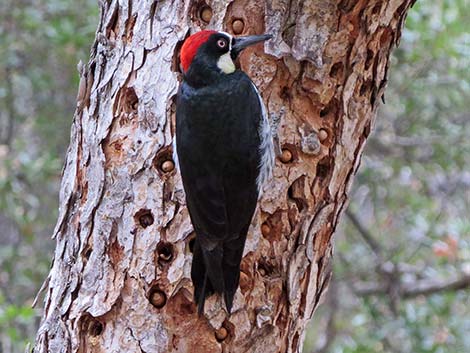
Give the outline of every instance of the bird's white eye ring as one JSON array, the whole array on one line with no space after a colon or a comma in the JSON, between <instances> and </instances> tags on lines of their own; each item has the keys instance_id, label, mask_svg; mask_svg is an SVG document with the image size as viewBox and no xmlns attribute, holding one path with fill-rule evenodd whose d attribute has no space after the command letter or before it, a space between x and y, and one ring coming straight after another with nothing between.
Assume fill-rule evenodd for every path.
<instances>
[{"instance_id":1,"label":"bird's white eye ring","mask_svg":"<svg viewBox=\"0 0 470 353\"><path fill-rule=\"evenodd\" d=\"M217 45L221 48L225 48L227 45L227 44L226 40L222 39L220 39L217 41Z\"/></svg>"}]
</instances>

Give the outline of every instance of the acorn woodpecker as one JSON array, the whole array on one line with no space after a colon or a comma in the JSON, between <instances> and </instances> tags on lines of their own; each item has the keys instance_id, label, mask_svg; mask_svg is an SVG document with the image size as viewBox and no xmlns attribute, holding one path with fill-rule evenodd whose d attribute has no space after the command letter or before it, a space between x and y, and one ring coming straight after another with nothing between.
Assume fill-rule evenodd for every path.
<instances>
[{"instance_id":1,"label":"acorn woodpecker","mask_svg":"<svg viewBox=\"0 0 470 353\"><path fill-rule=\"evenodd\" d=\"M215 292L223 295L228 313L231 312L234 296L239 284L240 268L247 232L251 222L262 186L271 175L274 163L274 152L271 131L265 108L257 88L245 73L235 67L234 61L243 49L251 45L270 39L271 35L260 35L233 37L229 33L205 30L187 37L179 55L184 78L177 95L176 114L176 134L175 159L180 169L187 205L196 236L193 249L191 276L194 286L194 297L198 307L198 313L203 314L205 298Z\"/></svg>"}]
</instances>

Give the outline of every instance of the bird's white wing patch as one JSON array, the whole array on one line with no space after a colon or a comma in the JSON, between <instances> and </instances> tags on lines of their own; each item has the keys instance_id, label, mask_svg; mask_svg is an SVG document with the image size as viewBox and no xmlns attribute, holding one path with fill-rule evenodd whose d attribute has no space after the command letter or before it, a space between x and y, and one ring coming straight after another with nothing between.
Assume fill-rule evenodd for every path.
<instances>
[{"instance_id":1,"label":"bird's white wing patch","mask_svg":"<svg viewBox=\"0 0 470 353\"><path fill-rule=\"evenodd\" d=\"M261 106L262 114L262 118L258 130L261 141L260 148L260 154L261 154L259 170L259 174L257 178L257 184L258 190L261 196L263 187L272 176L274 166L275 162L275 156L273 140L272 133L268 117L267 111L261 96L256 86L252 83L253 86L258 96L259 102Z\"/></svg>"},{"instance_id":2,"label":"bird's white wing patch","mask_svg":"<svg viewBox=\"0 0 470 353\"><path fill-rule=\"evenodd\" d=\"M176 140L176 136L177 135L173 136L173 140L172 145L173 151L172 156L174 164L176 169L179 170L179 163L177 151Z\"/></svg>"}]
</instances>

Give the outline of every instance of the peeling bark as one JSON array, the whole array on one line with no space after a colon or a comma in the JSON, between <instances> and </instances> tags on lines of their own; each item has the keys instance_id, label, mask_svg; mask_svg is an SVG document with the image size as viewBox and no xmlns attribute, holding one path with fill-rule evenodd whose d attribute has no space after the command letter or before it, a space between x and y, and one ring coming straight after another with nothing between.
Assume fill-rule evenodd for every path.
<instances>
[{"instance_id":1,"label":"peeling bark","mask_svg":"<svg viewBox=\"0 0 470 353\"><path fill-rule=\"evenodd\" d=\"M43 320L37 335L34 352L300 352L306 327L328 286L333 250L332 237L346 203L348 191L358 167L364 145L373 124L378 103L386 86L390 52L398 42L406 14L414 0L322 0L316 1L282 0L264 1L246 0L222 1L114 1L100 1L101 16L89 63L80 67L81 81L61 187L59 217L54 233L57 243L46 296ZM259 87L270 113L283 116L277 133L284 154L276 162L275 177L265 190L249 232L242 266L240 289L236 294L232 316L227 317L219 297L213 296L207 301L205 316L199 319L192 298L190 275L192 229L186 207L180 178L171 161L174 126L174 99L180 78L178 70L178 51L189 32L207 28L221 29L232 33L237 19L236 34L272 33L274 39L262 47L248 49L239 63Z\"/></svg>"}]
</instances>

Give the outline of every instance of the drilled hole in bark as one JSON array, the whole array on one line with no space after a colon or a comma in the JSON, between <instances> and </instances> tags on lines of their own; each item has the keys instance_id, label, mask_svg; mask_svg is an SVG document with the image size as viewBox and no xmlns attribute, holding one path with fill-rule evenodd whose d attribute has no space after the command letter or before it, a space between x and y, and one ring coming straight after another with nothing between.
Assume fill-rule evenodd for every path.
<instances>
[{"instance_id":1,"label":"drilled hole in bark","mask_svg":"<svg viewBox=\"0 0 470 353\"><path fill-rule=\"evenodd\" d=\"M290 144L285 144L281 149L281 154L279 158L282 163L290 163L295 161L298 157L297 152L294 145Z\"/></svg>"},{"instance_id":2,"label":"drilled hole in bark","mask_svg":"<svg viewBox=\"0 0 470 353\"><path fill-rule=\"evenodd\" d=\"M102 334L103 330L103 324L97 320L94 320L90 322L89 330L89 334L94 337L96 337Z\"/></svg>"},{"instance_id":3,"label":"drilled hole in bark","mask_svg":"<svg viewBox=\"0 0 470 353\"><path fill-rule=\"evenodd\" d=\"M202 21L207 24L209 23L213 15L211 7L206 4L200 7L199 16Z\"/></svg>"},{"instance_id":4,"label":"drilled hole in bark","mask_svg":"<svg viewBox=\"0 0 470 353\"><path fill-rule=\"evenodd\" d=\"M292 161L292 154L290 150L288 149L283 149L281 154L280 159L283 163L288 163Z\"/></svg>"},{"instance_id":5,"label":"drilled hole in bark","mask_svg":"<svg viewBox=\"0 0 470 353\"><path fill-rule=\"evenodd\" d=\"M168 263L173 259L174 253L174 248L173 244L166 242L161 242L157 245L158 261L161 265L163 265Z\"/></svg>"},{"instance_id":6,"label":"drilled hole in bark","mask_svg":"<svg viewBox=\"0 0 470 353\"><path fill-rule=\"evenodd\" d=\"M266 238L269 237L271 230L271 228L268 223L264 222L261 227L261 231L262 235Z\"/></svg>"},{"instance_id":7,"label":"drilled hole in bark","mask_svg":"<svg viewBox=\"0 0 470 353\"><path fill-rule=\"evenodd\" d=\"M323 108L320 112L320 114L319 114L321 118L322 118L328 115L329 111L329 107L327 107Z\"/></svg>"},{"instance_id":8,"label":"drilled hole in bark","mask_svg":"<svg viewBox=\"0 0 470 353\"><path fill-rule=\"evenodd\" d=\"M243 20L241 19L234 19L232 23L232 30L234 34L239 35L243 32L245 25Z\"/></svg>"},{"instance_id":9,"label":"drilled hole in bark","mask_svg":"<svg viewBox=\"0 0 470 353\"><path fill-rule=\"evenodd\" d=\"M334 117L337 113L337 108L338 110L339 103L337 99L331 99L329 103L320 110L319 114L320 118L325 118Z\"/></svg>"},{"instance_id":10,"label":"drilled hole in bark","mask_svg":"<svg viewBox=\"0 0 470 353\"><path fill-rule=\"evenodd\" d=\"M266 277L271 275L273 273L274 267L273 265L268 263L265 259L260 259L257 266L258 270L258 272L262 277Z\"/></svg>"},{"instance_id":11,"label":"drilled hole in bark","mask_svg":"<svg viewBox=\"0 0 470 353\"><path fill-rule=\"evenodd\" d=\"M135 220L141 227L146 228L154 223L154 218L150 209L141 209L135 214L134 218Z\"/></svg>"},{"instance_id":12,"label":"drilled hole in bark","mask_svg":"<svg viewBox=\"0 0 470 353\"><path fill-rule=\"evenodd\" d=\"M331 166L330 158L328 157L326 157L319 161L318 165L317 163L316 172L316 177L321 178L319 179L324 179L328 174L330 172Z\"/></svg>"},{"instance_id":13,"label":"drilled hole in bark","mask_svg":"<svg viewBox=\"0 0 470 353\"><path fill-rule=\"evenodd\" d=\"M296 205L299 212L303 212L301 211L308 206L307 201L306 199L307 197L305 194L305 176L301 176L292 183L288 190L288 197L295 202Z\"/></svg>"},{"instance_id":14,"label":"drilled hole in bark","mask_svg":"<svg viewBox=\"0 0 470 353\"><path fill-rule=\"evenodd\" d=\"M126 113L136 112L138 108L138 104L139 100L133 87L128 87L121 90L120 101L119 103L121 108L120 110Z\"/></svg>"},{"instance_id":15,"label":"drilled hole in bark","mask_svg":"<svg viewBox=\"0 0 470 353\"><path fill-rule=\"evenodd\" d=\"M281 210L277 210L276 212L268 216L262 227L262 233L263 237L271 242L274 241L278 241L281 239L283 227L282 214L283 214ZM267 233L266 231L269 227L269 231ZM265 230L263 233L263 227Z\"/></svg>"},{"instance_id":16,"label":"drilled hole in bark","mask_svg":"<svg viewBox=\"0 0 470 353\"><path fill-rule=\"evenodd\" d=\"M299 212L302 212L303 209L307 207L307 204L305 192L305 176L301 176L292 183L288 190L288 194L289 198L293 200L295 203Z\"/></svg>"},{"instance_id":17,"label":"drilled hole in bark","mask_svg":"<svg viewBox=\"0 0 470 353\"><path fill-rule=\"evenodd\" d=\"M215 330L214 335L217 341L220 342L229 342L232 336L233 336L234 328L233 324L232 324L227 320L225 320L222 324L222 325L219 329Z\"/></svg>"},{"instance_id":18,"label":"drilled hole in bark","mask_svg":"<svg viewBox=\"0 0 470 353\"><path fill-rule=\"evenodd\" d=\"M207 26L210 22L212 17L212 9L208 3L204 0L195 0L191 2L191 7L190 11L191 21L196 25L203 28Z\"/></svg>"},{"instance_id":19,"label":"drilled hole in bark","mask_svg":"<svg viewBox=\"0 0 470 353\"><path fill-rule=\"evenodd\" d=\"M330 77L335 78L339 78L343 76L344 64L341 62L337 62L331 67L330 72Z\"/></svg>"},{"instance_id":20,"label":"drilled hole in bark","mask_svg":"<svg viewBox=\"0 0 470 353\"><path fill-rule=\"evenodd\" d=\"M166 173L171 172L174 168L175 166L173 161L171 160L167 160L163 162L161 166L162 171Z\"/></svg>"},{"instance_id":21,"label":"drilled hole in bark","mask_svg":"<svg viewBox=\"0 0 470 353\"><path fill-rule=\"evenodd\" d=\"M132 117L137 113L139 100L135 91L133 87L122 87L119 91L117 99L115 99L113 106L113 116L119 116L119 122L120 126L128 125Z\"/></svg>"},{"instance_id":22,"label":"drilled hole in bark","mask_svg":"<svg viewBox=\"0 0 470 353\"><path fill-rule=\"evenodd\" d=\"M150 303L155 307L159 309L165 306L167 300L166 295L165 293L156 286L153 286L149 291L148 298Z\"/></svg>"},{"instance_id":23,"label":"drilled hole in bark","mask_svg":"<svg viewBox=\"0 0 470 353\"><path fill-rule=\"evenodd\" d=\"M153 163L159 174L162 177L169 175L175 170L175 164L172 158L172 145L170 145L163 148L159 151L154 159Z\"/></svg>"},{"instance_id":24,"label":"drilled hole in bark","mask_svg":"<svg viewBox=\"0 0 470 353\"><path fill-rule=\"evenodd\" d=\"M323 142L328 139L329 134L328 130L323 128L321 129L320 129L318 133L318 137L321 142Z\"/></svg>"},{"instance_id":25,"label":"drilled hole in bark","mask_svg":"<svg viewBox=\"0 0 470 353\"><path fill-rule=\"evenodd\" d=\"M374 52L372 50L368 49L367 52L365 64L365 70L367 71L370 67L373 61L374 57Z\"/></svg>"},{"instance_id":26,"label":"drilled hole in bark","mask_svg":"<svg viewBox=\"0 0 470 353\"><path fill-rule=\"evenodd\" d=\"M215 331L215 336L218 342L222 342L223 341L227 338L228 334L228 330L224 327L223 326L221 327Z\"/></svg>"}]
</instances>

